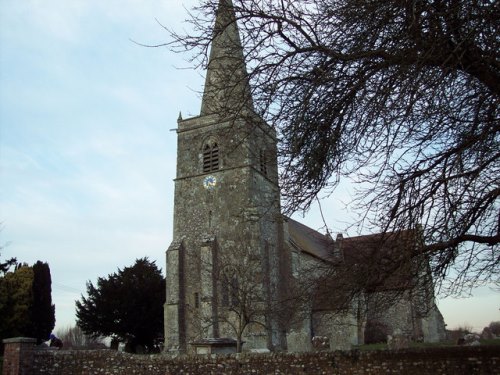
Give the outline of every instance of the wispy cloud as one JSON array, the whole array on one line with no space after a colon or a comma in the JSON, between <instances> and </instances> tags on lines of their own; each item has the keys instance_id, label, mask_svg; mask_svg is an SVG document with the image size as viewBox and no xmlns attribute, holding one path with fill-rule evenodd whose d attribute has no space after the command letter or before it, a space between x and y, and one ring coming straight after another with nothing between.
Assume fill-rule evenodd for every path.
<instances>
[{"instance_id":1,"label":"wispy cloud","mask_svg":"<svg viewBox=\"0 0 500 375\"><path fill-rule=\"evenodd\" d=\"M20 261L32 263L39 259L49 263L54 284L53 295L59 327L74 324L74 301L85 288L85 282L132 264L135 258L148 256L164 268L164 253L172 237L173 180L175 176L176 133L169 130L176 127L178 112L194 115L199 114L200 100L195 91L202 90L203 78L197 72L175 69L187 66L183 56L174 54L163 48L143 48L129 40L155 44L166 40L167 35L154 19L177 30L187 15L182 4L190 8L197 0L0 0L0 221L5 225L0 234L0 244L11 242L2 252L2 257L17 256ZM323 203L323 211L329 223L347 221L344 211L339 210L340 202L350 199L347 192L337 190L335 195ZM324 224L317 210L308 215L307 224L315 228L322 228ZM343 230L343 226L339 225L333 229Z\"/></svg>"},{"instance_id":2,"label":"wispy cloud","mask_svg":"<svg viewBox=\"0 0 500 375\"><path fill-rule=\"evenodd\" d=\"M178 23L184 10L178 1L113 0L109 1L4 0L0 4L0 218L4 225L0 241L12 243L2 251L2 256L17 256L19 260L32 263L39 259L50 263L54 284L84 291L86 282L133 263L135 258L149 256L163 268L164 254L171 238L173 191L175 172L175 134L168 130L174 128L178 111L193 104L197 110L196 98L186 86L191 86L188 72L177 72L174 67L182 58L162 49L147 49L130 42L130 38L157 41L167 36L154 17L172 25ZM74 317L74 294L54 287L53 297L57 305L58 325L71 324Z\"/></svg>"}]
</instances>

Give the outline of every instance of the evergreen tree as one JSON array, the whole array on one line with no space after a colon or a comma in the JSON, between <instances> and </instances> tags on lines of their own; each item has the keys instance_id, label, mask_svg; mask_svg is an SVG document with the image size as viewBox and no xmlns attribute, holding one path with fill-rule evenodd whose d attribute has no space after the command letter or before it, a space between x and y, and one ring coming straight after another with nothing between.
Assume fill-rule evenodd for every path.
<instances>
[{"instance_id":1,"label":"evergreen tree","mask_svg":"<svg viewBox=\"0 0 500 375\"><path fill-rule=\"evenodd\" d=\"M148 258L137 259L133 267L126 267L116 273L111 274L106 278L102 277L98 278L96 287L91 281L87 282L87 297L82 296L80 301L76 301L77 324L85 333L94 337L107 336L126 344L126 350L136 352L139 346L143 346L146 350L153 351L155 340L163 335L163 304L165 300L165 280L154 262L149 261Z\"/></svg>"},{"instance_id":2,"label":"evergreen tree","mask_svg":"<svg viewBox=\"0 0 500 375\"><path fill-rule=\"evenodd\" d=\"M14 271L6 272L0 279L0 339L18 336L35 337L39 343L47 340L51 331L53 330L55 322L55 307L52 303L51 294L51 278L49 264L39 261L33 266L29 266L25 263L17 264Z\"/></svg>"},{"instance_id":3,"label":"evergreen tree","mask_svg":"<svg viewBox=\"0 0 500 375\"><path fill-rule=\"evenodd\" d=\"M47 340L55 325L55 306L52 302L51 293L51 277L49 265L38 260L33 266L33 277L32 292L33 298L31 310L31 328L29 334L30 337L36 338L38 343L40 343Z\"/></svg>"},{"instance_id":4,"label":"evergreen tree","mask_svg":"<svg viewBox=\"0 0 500 375\"><path fill-rule=\"evenodd\" d=\"M27 336L31 326L30 316L31 317L30 311L33 299L32 291L33 277L33 268L26 265L19 265L14 272L9 272L1 278L0 287L0 339L18 336Z\"/></svg>"}]
</instances>

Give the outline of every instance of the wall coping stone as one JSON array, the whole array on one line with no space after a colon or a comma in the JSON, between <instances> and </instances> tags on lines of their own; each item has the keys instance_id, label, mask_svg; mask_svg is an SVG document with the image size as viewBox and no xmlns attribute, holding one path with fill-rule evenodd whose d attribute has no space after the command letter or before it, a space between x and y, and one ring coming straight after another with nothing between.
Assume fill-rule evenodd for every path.
<instances>
[{"instance_id":1,"label":"wall coping stone","mask_svg":"<svg viewBox=\"0 0 500 375\"><path fill-rule=\"evenodd\" d=\"M16 338L11 338L3 339L3 341L1 341L5 344L18 343L36 343L37 340L35 338L21 337L14 337Z\"/></svg>"}]
</instances>

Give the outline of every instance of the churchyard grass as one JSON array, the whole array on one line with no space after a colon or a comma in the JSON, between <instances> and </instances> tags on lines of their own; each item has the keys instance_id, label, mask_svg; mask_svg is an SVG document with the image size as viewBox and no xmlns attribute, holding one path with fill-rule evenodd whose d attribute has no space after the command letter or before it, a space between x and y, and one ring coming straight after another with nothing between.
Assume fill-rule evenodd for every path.
<instances>
[{"instance_id":1,"label":"churchyard grass","mask_svg":"<svg viewBox=\"0 0 500 375\"><path fill-rule=\"evenodd\" d=\"M457 343L450 341L443 341L445 342L433 343L420 343L414 342L410 343L410 348L427 348L438 347L455 346ZM387 343L377 343L373 344L354 346L353 349L361 350L365 351L366 350L387 350ZM488 346L500 346L500 337L495 339L481 339L480 341L481 345Z\"/></svg>"},{"instance_id":2,"label":"churchyard grass","mask_svg":"<svg viewBox=\"0 0 500 375\"><path fill-rule=\"evenodd\" d=\"M480 341L481 345L496 346L500 346L500 338L496 338L494 339L481 339Z\"/></svg>"}]
</instances>

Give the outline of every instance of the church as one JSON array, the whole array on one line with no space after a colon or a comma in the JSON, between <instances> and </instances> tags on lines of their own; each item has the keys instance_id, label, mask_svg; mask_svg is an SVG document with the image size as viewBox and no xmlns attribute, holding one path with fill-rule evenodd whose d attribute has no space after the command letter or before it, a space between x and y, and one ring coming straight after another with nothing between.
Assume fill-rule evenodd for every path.
<instances>
[{"instance_id":1,"label":"church","mask_svg":"<svg viewBox=\"0 0 500 375\"><path fill-rule=\"evenodd\" d=\"M186 119L179 116L177 130L177 165L175 182L173 240L166 253L166 299L164 310L165 351L176 353L194 353L198 342L235 342L239 351L313 351L319 337L324 348L345 349L365 343L369 328L378 329L385 335L400 332L415 340L440 341L444 334L444 321L434 302L432 283L411 282L409 275L391 277L378 284L364 285L360 292L350 294L346 275L353 274L337 270L348 270L371 260L373 244L382 244L383 252L392 254L402 249L409 238L416 242L415 233L389 238L377 235L333 239L329 234L323 234L281 214L278 177L276 132L255 112L238 29L231 0L221 0L217 14L199 116ZM377 297L390 301L388 306L377 308ZM427 268L421 267L420 273L425 274Z\"/></svg>"}]
</instances>

